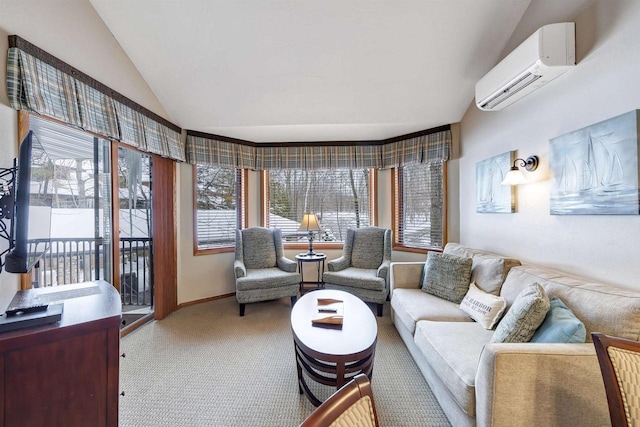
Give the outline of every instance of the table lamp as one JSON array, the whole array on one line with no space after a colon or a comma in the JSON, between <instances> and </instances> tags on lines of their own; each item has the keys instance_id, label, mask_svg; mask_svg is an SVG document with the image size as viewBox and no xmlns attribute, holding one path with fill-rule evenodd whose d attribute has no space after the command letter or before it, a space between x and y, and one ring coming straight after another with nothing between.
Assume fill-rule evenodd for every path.
<instances>
[{"instance_id":1,"label":"table lamp","mask_svg":"<svg viewBox=\"0 0 640 427\"><path fill-rule=\"evenodd\" d=\"M309 250L306 256L312 256L316 254L313 249L313 242L314 232L318 232L322 231L319 224L316 214L310 213L304 213L304 215L299 228L298 231L308 231Z\"/></svg>"}]
</instances>

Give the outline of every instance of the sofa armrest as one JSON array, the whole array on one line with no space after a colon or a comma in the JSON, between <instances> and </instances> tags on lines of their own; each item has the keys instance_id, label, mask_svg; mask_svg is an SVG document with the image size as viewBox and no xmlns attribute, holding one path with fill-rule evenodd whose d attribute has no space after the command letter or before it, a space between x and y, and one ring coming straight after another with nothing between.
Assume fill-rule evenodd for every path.
<instances>
[{"instance_id":1,"label":"sofa armrest","mask_svg":"<svg viewBox=\"0 0 640 427\"><path fill-rule=\"evenodd\" d=\"M297 262L294 261L284 257L281 257L277 258L277 264L278 268L286 272L296 272L297 270Z\"/></svg>"},{"instance_id":2,"label":"sofa armrest","mask_svg":"<svg viewBox=\"0 0 640 427\"><path fill-rule=\"evenodd\" d=\"M392 262L390 265L390 292L392 296L394 288L403 288L416 289L420 288L420 283L424 266L424 262Z\"/></svg>"},{"instance_id":3,"label":"sofa armrest","mask_svg":"<svg viewBox=\"0 0 640 427\"><path fill-rule=\"evenodd\" d=\"M350 263L350 259L344 256L342 256L338 258L327 262L328 271L340 271L345 269L349 267Z\"/></svg>"},{"instance_id":4,"label":"sofa armrest","mask_svg":"<svg viewBox=\"0 0 640 427\"><path fill-rule=\"evenodd\" d=\"M247 276L246 275L246 270L245 266L243 262L235 259L234 264L234 272L235 278L239 278Z\"/></svg>"},{"instance_id":5,"label":"sofa armrest","mask_svg":"<svg viewBox=\"0 0 640 427\"><path fill-rule=\"evenodd\" d=\"M487 344L482 352L476 377L476 408L477 426L488 426L497 427L519 425L568 425L595 426L610 425L608 406L601 373L593 344L537 344L531 343L503 344Z\"/></svg>"}]
</instances>

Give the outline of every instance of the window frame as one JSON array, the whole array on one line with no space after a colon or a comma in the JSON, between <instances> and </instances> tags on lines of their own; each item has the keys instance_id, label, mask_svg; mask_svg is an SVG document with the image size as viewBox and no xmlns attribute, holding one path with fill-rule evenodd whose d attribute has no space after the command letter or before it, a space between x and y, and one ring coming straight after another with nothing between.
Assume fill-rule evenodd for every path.
<instances>
[{"instance_id":1,"label":"window frame","mask_svg":"<svg viewBox=\"0 0 640 427\"><path fill-rule=\"evenodd\" d=\"M420 253L425 254L431 251L441 252L448 241L447 230L447 207L448 203L447 178L447 161L442 163L442 192L443 196L442 205L442 247L421 247L408 245L401 241L402 234L399 232L402 225L401 223L400 208L403 202L402 198L401 177L399 176L402 172L402 167L393 168L391 172L391 198L392 214L391 218L392 222L393 238L392 249L397 251L404 252Z\"/></svg>"},{"instance_id":2,"label":"window frame","mask_svg":"<svg viewBox=\"0 0 640 427\"><path fill-rule=\"evenodd\" d=\"M263 170L260 174L260 194L261 198L260 221L261 226L265 227L269 227L269 170ZM377 201L378 187L378 170L373 168L368 168L370 172L370 183L369 206L371 222L370 226L377 226L378 222L378 205ZM342 241L334 242L325 242L314 239L313 244L314 248L326 250L337 249L342 249L344 244ZM284 249L291 249L308 250L309 246L308 242L293 243L284 241Z\"/></svg>"},{"instance_id":3,"label":"window frame","mask_svg":"<svg viewBox=\"0 0 640 427\"><path fill-rule=\"evenodd\" d=\"M213 254L235 252L235 244L227 246L222 246L214 248L200 249L198 246L197 221L197 216L198 212L197 207L197 167L199 166L195 163L192 167L192 186L193 196L192 200L193 222L193 252L194 256L207 255ZM248 224L248 169L243 169L235 168L240 178L240 195L241 199L239 204L237 200L236 203L243 211L243 221L242 228L246 228Z\"/></svg>"}]
</instances>

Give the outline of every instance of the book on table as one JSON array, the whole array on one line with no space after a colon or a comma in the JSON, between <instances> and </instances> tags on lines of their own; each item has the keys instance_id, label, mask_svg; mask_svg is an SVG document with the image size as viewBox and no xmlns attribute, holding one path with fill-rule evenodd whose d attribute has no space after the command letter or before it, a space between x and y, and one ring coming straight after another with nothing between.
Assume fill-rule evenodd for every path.
<instances>
[{"instance_id":1,"label":"book on table","mask_svg":"<svg viewBox=\"0 0 640 427\"><path fill-rule=\"evenodd\" d=\"M344 302L340 300L328 298L319 298L318 297L314 315L312 319L312 325L317 326L326 326L341 327L343 322L344 308Z\"/></svg>"}]
</instances>

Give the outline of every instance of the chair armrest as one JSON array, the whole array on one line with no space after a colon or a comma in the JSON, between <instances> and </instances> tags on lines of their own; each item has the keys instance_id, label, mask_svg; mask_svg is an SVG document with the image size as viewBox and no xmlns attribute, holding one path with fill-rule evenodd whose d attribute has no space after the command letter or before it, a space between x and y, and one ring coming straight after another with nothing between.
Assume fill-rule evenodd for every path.
<instances>
[{"instance_id":1,"label":"chair armrest","mask_svg":"<svg viewBox=\"0 0 640 427\"><path fill-rule=\"evenodd\" d=\"M377 270L377 277L384 278L386 283L388 284L388 276L390 264L390 261L386 260L384 261L383 261L379 268Z\"/></svg>"},{"instance_id":2,"label":"chair armrest","mask_svg":"<svg viewBox=\"0 0 640 427\"><path fill-rule=\"evenodd\" d=\"M234 264L234 270L235 278L239 278L247 276L246 275L246 268L243 262L235 259Z\"/></svg>"},{"instance_id":3,"label":"chair armrest","mask_svg":"<svg viewBox=\"0 0 640 427\"><path fill-rule=\"evenodd\" d=\"M481 356L476 377L476 418L478 426L547 425L584 425L594 426L609 425L610 421L607 401L602 378L593 343L577 344L552 344L522 343L516 344L486 344Z\"/></svg>"},{"instance_id":4,"label":"chair armrest","mask_svg":"<svg viewBox=\"0 0 640 427\"><path fill-rule=\"evenodd\" d=\"M278 268L286 272L296 272L297 270L297 262L296 262L284 257L281 257L277 258L277 264Z\"/></svg>"},{"instance_id":5,"label":"chair armrest","mask_svg":"<svg viewBox=\"0 0 640 427\"><path fill-rule=\"evenodd\" d=\"M425 263L423 262L392 262L390 265L390 291L392 296L394 288L401 288L416 289L420 288L423 268Z\"/></svg>"},{"instance_id":6,"label":"chair armrest","mask_svg":"<svg viewBox=\"0 0 640 427\"><path fill-rule=\"evenodd\" d=\"M350 263L349 259L343 256L339 257L339 258L332 260L327 263L328 271L340 271L345 269L349 267Z\"/></svg>"}]
</instances>

